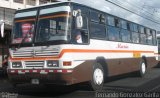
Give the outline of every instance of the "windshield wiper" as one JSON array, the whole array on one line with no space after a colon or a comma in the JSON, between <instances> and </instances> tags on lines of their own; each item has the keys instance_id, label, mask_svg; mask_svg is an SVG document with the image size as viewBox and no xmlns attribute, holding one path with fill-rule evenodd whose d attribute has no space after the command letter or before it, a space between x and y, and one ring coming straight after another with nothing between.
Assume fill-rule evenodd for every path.
<instances>
[{"instance_id":1,"label":"windshield wiper","mask_svg":"<svg viewBox=\"0 0 160 98\"><path fill-rule=\"evenodd\" d=\"M17 48L18 50L20 47L24 42L27 37L29 32L27 34L26 32L25 38L24 36L21 42L21 44L20 42Z\"/></svg>"}]
</instances>

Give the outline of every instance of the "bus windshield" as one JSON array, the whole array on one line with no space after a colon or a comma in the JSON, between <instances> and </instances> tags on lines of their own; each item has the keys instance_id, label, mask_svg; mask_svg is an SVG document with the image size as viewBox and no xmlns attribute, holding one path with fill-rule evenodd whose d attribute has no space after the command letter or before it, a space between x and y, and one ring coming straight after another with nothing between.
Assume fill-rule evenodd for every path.
<instances>
[{"instance_id":1,"label":"bus windshield","mask_svg":"<svg viewBox=\"0 0 160 98\"><path fill-rule=\"evenodd\" d=\"M14 32L12 43L14 44L17 43L21 43L24 38L24 40L25 43L29 43L32 42L33 39L34 25L36 23L32 22L28 22L30 21L27 22L15 23Z\"/></svg>"},{"instance_id":2,"label":"bus windshield","mask_svg":"<svg viewBox=\"0 0 160 98\"><path fill-rule=\"evenodd\" d=\"M63 40L67 40L68 26L68 18L67 14L57 14L55 15L56 14L48 16L43 16L39 18L39 22L37 35L36 38L36 42L41 42L52 41Z\"/></svg>"},{"instance_id":3,"label":"bus windshield","mask_svg":"<svg viewBox=\"0 0 160 98\"><path fill-rule=\"evenodd\" d=\"M38 11L37 10L33 11L21 11L15 15L14 25L12 35L12 44L22 43L33 43L33 40L36 44L37 43L56 41L65 41L69 40L67 39L69 34L70 26L70 21L69 23L70 17L70 7L68 6L60 6L58 7L45 8L40 9L39 13L37 14ZM37 18L38 15L38 20Z\"/></svg>"},{"instance_id":4,"label":"bus windshield","mask_svg":"<svg viewBox=\"0 0 160 98\"><path fill-rule=\"evenodd\" d=\"M25 43L31 43L33 40L34 32L35 28L36 16L37 12L36 10L34 11L28 11L22 12L18 12L15 14L14 25L12 33L12 44L22 43L21 42L23 41Z\"/></svg>"}]
</instances>

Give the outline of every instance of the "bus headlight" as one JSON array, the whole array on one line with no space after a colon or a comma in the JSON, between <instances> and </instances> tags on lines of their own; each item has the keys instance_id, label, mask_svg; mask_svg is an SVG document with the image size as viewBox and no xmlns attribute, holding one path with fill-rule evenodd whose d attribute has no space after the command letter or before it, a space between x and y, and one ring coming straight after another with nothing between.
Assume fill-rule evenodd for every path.
<instances>
[{"instance_id":1,"label":"bus headlight","mask_svg":"<svg viewBox=\"0 0 160 98\"><path fill-rule=\"evenodd\" d=\"M12 68L21 68L22 67L22 63L20 62L13 62L12 64Z\"/></svg>"},{"instance_id":2,"label":"bus headlight","mask_svg":"<svg viewBox=\"0 0 160 98\"><path fill-rule=\"evenodd\" d=\"M47 67L59 67L58 61L54 61L50 60L51 61L47 61Z\"/></svg>"}]
</instances>

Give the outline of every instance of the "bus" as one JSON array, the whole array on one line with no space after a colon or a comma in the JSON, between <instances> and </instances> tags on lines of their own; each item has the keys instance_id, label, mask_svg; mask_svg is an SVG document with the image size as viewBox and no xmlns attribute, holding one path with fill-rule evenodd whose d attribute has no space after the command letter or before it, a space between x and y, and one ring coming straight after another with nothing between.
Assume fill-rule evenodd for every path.
<instances>
[{"instance_id":1,"label":"bus","mask_svg":"<svg viewBox=\"0 0 160 98\"><path fill-rule=\"evenodd\" d=\"M143 77L149 68L154 67L158 63L157 59L158 49L156 37L156 30L155 25L148 26L144 21L144 24L138 22L135 17L136 21L132 21L133 17L127 18L119 17L120 14L116 15L111 11L104 10L99 7L94 8L94 7L80 3L71 1L64 2L60 2L42 5L31 8L17 10L15 14L14 23L12 34L11 42L10 44L7 73L10 80L14 85L25 83L38 84L47 84L66 85L70 85L85 82L89 82L93 90L102 90L105 81L108 77L115 76L132 72L137 71L139 76ZM97 3L98 6L103 6L103 4ZM111 4L106 3L109 7ZM116 10L117 14L119 12Z\"/></svg>"}]
</instances>

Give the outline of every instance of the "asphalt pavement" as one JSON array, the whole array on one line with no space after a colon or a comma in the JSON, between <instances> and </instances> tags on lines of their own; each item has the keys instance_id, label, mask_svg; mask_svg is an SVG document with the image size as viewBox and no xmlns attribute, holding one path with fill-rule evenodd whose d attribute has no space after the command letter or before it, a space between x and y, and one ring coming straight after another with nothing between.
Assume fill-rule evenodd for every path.
<instances>
[{"instance_id":1,"label":"asphalt pavement","mask_svg":"<svg viewBox=\"0 0 160 98\"><path fill-rule=\"evenodd\" d=\"M146 75L143 78L137 77L135 73L125 75L109 78L106 82L104 86L104 91L100 92L97 92L91 91L87 83L73 85L71 86L62 86L44 85L40 85L22 84L17 86L16 88L12 86L8 79L4 77L0 77L0 98L130 98L145 98L143 97L150 98L160 98L160 68L153 68L149 70L148 70Z\"/></svg>"}]
</instances>

